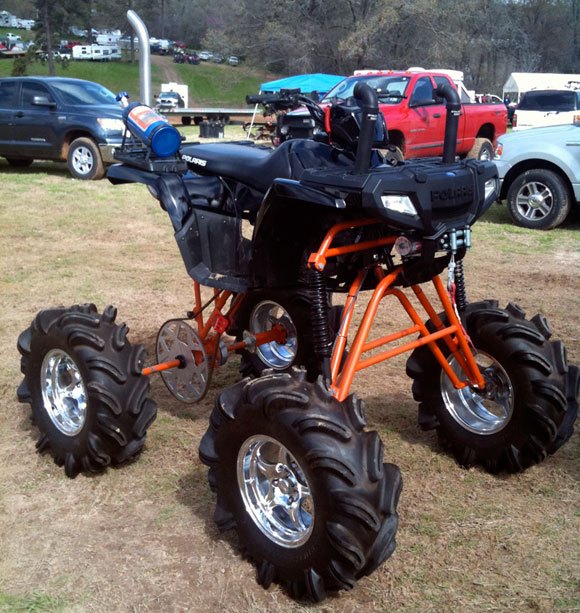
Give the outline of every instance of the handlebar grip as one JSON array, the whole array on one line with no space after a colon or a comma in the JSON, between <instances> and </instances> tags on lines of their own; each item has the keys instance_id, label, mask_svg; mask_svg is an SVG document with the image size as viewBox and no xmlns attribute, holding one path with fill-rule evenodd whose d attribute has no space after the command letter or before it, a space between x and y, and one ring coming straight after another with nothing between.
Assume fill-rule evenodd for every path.
<instances>
[{"instance_id":1,"label":"handlebar grip","mask_svg":"<svg viewBox=\"0 0 580 613\"><path fill-rule=\"evenodd\" d=\"M246 104L268 104L278 102L282 99L279 94L261 94L257 95L246 95Z\"/></svg>"}]
</instances>

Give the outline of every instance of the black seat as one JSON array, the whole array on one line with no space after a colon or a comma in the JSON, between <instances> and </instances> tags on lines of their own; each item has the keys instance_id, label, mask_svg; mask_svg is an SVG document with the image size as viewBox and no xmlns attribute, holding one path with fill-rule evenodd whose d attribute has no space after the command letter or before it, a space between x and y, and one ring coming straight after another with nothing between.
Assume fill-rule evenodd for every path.
<instances>
[{"instance_id":1,"label":"black seat","mask_svg":"<svg viewBox=\"0 0 580 613\"><path fill-rule=\"evenodd\" d=\"M292 172L288 152L288 141L277 148L262 147L241 143L213 143L184 146L181 150L181 154L193 171L198 174L217 176L234 179L265 193L275 178L290 178Z\"/></svg>"},{"instance_id":2,"label":"black seat","mask_svg":"<svg viewBox=\"0 0 580 613\"><path fill-rule=\"evenodd\" d=\"M299 179L306 168L333 166L352 166L353 160L349 157L340 153L325 143L304 139L287 140L275 149L240 143L212 143L184 146L180 152L191 168L196 174L218 176L234 179L259 191L265 193L275 179Z\"/></svg>"}]
</instances>

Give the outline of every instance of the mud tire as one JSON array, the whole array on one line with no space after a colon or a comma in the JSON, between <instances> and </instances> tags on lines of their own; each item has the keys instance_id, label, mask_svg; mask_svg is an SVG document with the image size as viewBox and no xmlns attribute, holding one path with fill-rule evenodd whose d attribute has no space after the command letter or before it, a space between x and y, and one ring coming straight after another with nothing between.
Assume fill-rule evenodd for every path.
<instances>
[{"instance_id":1,"label":"mud tire","mask_svg":"<svg viewBox=\"0 0 580 613\"><path fill-rule=\"evenodd\" d=\"M92 303L44 310L39 312L28 329L21 333L18 339L18 349L21 355L21 368L24 378L17 392L19 401L31 404L33 421L41 432L36 447L39 453L47 452L52 455L56 464L64 467L67 476L74 479L80 472L100 473L109 465L116 465L133 459L140 453L145 442L147 430L156 417L156 403L148 398L150 380L141 374L146 355L143 345L131 346L126 337L128 329L125 324L115 325L116 309L109 305L101 315ZM50 351L71 357L79 372L86 392L86 410L82 427L66 434L58 427L46 408L42 388L43 366L45 357Z\"/></svg>"},{"instance_id":2,"label":"mud tire","mask_svg":"<svg viewBox=\"0 0 580 613\"><path fill-rule=\"evenodd\" d=\"M571 436L577 412L576 392L578 384L577 368L568 367L565 346L559 341L549 342L551 331L545 317L537 315L529 321L520 307L511 303L504 309L499 309L496 301L483 301L469 305L461 318L475 348L493 358L505 372L513 391L512 411L501 430L486 433L468 428L455 417L446 406L442 392L442 370L428 346L420 347L412 353L407 363L407 373L413 380L413 396L419 403L419 426L425 430L436 429L440 441L455 457L459 464L467 467L478 463L491 473L521 471L544 460L548 453L553 453ZM444 344L438 343L444 354L449 356L449 351ZM427 326L434 329L430 321Z\"/></svg>"},{"instance_id":3,"label":"mud tire","mask_svg":"<svg viewBox=\"0 0 580 613\"><path fill-rule=\"evenodd\" d=\"M486 138L476 138L472 147L465 157L480 160L492 161L494 157L494 150L492 142Z\"/></svg>"},{"instance_id":4,"label":"mud tire","mask_svg":"<svg viewBox=\"0 0 580 613\"><path fill-rule=\"evenodd\" d=\"M366 432L363 403L352 395L342 404L332 397L320 381L309 383L304 370L293 369L291 373L268 373L255 380L245 380L225 390L218 398L210 419L210 425L200 444L200 460L209 467L208 477L210 486L218 493L214 519L221 530L237 529L241 550L257 565L257 582L267 589L273 581L283 584L294 598L322 601L329 591L352 588L357 579L370 574L393 553L398 522L396 509L402 485L400 470L394 464L383 464L383 446L377 432ZM286 448L294 458L310 489L313 518L307 539L295 546L277 542L270 532L264 531L244 503L243 478L237 476L244 447L252 437L264 437Z\"/></svg>"}]
</instances>

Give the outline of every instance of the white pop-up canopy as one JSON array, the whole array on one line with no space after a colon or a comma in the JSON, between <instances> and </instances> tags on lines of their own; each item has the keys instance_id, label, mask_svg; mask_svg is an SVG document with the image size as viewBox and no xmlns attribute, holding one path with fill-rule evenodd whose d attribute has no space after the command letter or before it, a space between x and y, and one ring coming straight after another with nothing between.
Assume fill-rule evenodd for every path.
<instances>
[{"instance_id":1,"label":"white pop-up canopy","mask_svg":"<svg viewBox=\"0 0 580 613\"><path fill-rule=\"evenodd\" d=\"M571 82L575 82L580 84L580 74L546 73L534 73L512 72L503 87L503 97L509 95L512 102L518 103L521 97L524 93L533 89L558 89L566 87Z\"/></svg>"}]
</instances>

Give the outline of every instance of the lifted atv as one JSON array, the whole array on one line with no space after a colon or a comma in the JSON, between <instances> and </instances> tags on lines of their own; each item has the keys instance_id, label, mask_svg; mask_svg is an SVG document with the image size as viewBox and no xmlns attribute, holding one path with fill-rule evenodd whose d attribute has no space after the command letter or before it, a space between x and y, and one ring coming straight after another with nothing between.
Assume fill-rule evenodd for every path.
<instances>
[{"instance_id":1,"label":"lifted atv","mask_svg":"<svg viewBox=\"0 0 580 613\"><path fill-rule=\"evenodd\" d=\"M130 137L107 174L113 183L144 182L170 218L185 266L194 283L194 308L185 317L168 320L157 334L157 364L145 366L144 349L128 343L126 326L115 324L116 309L84 305L41 311L18 341L24 379L18 391L19 400L30 403L40 434L38 449L49 452L71 477L132 459L142 450L147 430L156 417L156 405L148 396L150 375L159 371L169 390L182 402L196 402L205 395L213 373L233 352L241 354L241 370L248 377L220 393L200 446L200 458L209 468L209 485L217 494L215 519L221 530L236 528L241 548L256 562L259 583L266 588L275 580L288 586L293 596L322 600L328 591L352 588L357 579L374 571L394 550L401 476L396 465L383 463L383 445L377 433L366 431L363 402L350 393L356 372L408 351L407 370L419 408L419 426L435 430L463 467L478 463L491 472L517 472L543 460L570 438L577 412L578 368L568 364L563 343L550 340L551 330L543 315L528 320L516 304L502 309L493 300L468 304L461 262L471 243L471 227L496 199L498 184L494 163L454 159L460 98L451 86L439 87L437 93L448 100L444 158L385 164L376 150L388 148L388 137L373 90L362 84L354 97L324 110L298 94L281 94L281 105L291 96L307 106L328 135L327 141L289 140L274 150L241 143L183 145L179 155L160 158ZM370 335L379 305L388 297L401 305L411 321L406 329ZM371 294L358 331L350 332L360 292ZM332 306L334 293L345 294L344 306ZM242 230L253 225L251 237ZM422 288L429 284L433 299Z\"/></svg>"}]
</instances>

